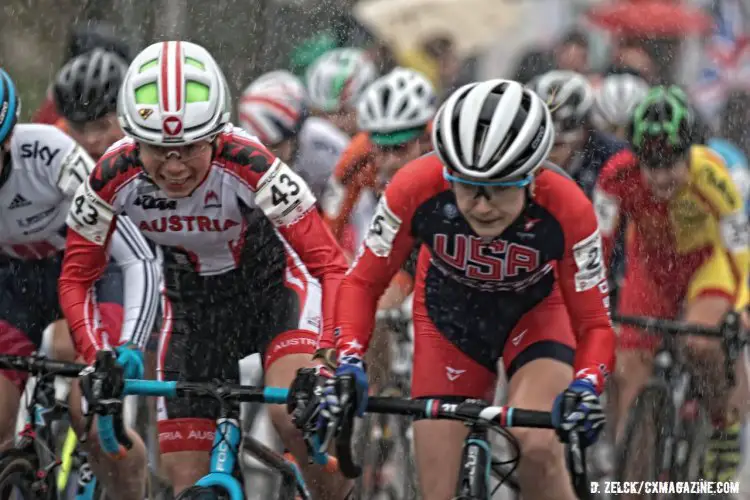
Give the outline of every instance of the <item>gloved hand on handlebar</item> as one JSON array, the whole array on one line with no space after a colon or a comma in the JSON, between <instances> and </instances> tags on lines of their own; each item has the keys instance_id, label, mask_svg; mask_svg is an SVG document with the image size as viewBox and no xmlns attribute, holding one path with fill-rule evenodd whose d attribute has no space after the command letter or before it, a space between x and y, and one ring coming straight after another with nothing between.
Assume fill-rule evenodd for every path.
<instances>
[{"instance_id":1,"label":"gloved hand on handlebar","mask_svg":"<svg viewBox=\"0 0 750 500\"><path fill-rule=\"evenodd\" d=\"M367 404L368 382L363 361L357 356L345 355L339 358L335 374L319 369L315 373L315 387L306 391L313 394L309 401L304 402L306 408L293 410L293 417L298 428L302 429L308 447L313 455L325 453L334 437L338 434L344 419L352 418L354 414L362 416ZM291 392L295 392L294 386L299 382L295 381Z\"/></svg>"},{"instance_id":2,"label":"gloved hand on handlebar","mask_svg":"<svg viewBox=\"0 0 750 500\"><path fill-rule=\"evenodd\" d=\"M593 383L584 377L575 379L566 390L556 397L553 405L552 414L553 421L558 435L563 442L568 443L572 432L579 436L581 446L585 448L595 443L605 424L605 416L599 396Z\"/></svg>"},{"instance_id":3,"label":"gloved hand on handlebar","mask_svg":"<svg viewBox=\"0 0 750 500\"><path fill-rule=\"evenodd\" d=\"M131 342L127 342L114 349L117 356L116 360L123 368L125 378L132 379L142 379L144 376L144 358L143 353L136 345Z\"/></svg>"}]
</instances>

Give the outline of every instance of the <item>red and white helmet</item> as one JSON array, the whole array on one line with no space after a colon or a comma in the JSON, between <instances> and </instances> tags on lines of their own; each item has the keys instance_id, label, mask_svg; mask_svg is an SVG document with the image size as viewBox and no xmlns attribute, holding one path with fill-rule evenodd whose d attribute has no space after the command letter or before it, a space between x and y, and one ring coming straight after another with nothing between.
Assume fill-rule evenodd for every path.
<instances>
[{"instance_id":1,"label":"red and white helmet","mask_svg":"<svg viewBox=\"0 0 750 500\"><path fill-rule=\"evenodd\" d=\"M188 144L215 136L230 120L230 96L224 75L211 55L201 46L188 42L170 41L152 44L135 57L126 74L118 99L118 118L123 131L136 140L155 145L173 145Z\"/></svg>"},{"instance_id":2,"label":"red and white helmet","mask_svg":"<svg viewBox=\"0 0 750 500\"><path fill-rule=\"evenodd\" d=\"M238 116L241 127L249 133L256 136L266 145L273 146L297 134L306 114L307 97L304 86L300 79L283 69L265 74L252 83L244 90L238 106Z\"/></svg>"}]
</instances>

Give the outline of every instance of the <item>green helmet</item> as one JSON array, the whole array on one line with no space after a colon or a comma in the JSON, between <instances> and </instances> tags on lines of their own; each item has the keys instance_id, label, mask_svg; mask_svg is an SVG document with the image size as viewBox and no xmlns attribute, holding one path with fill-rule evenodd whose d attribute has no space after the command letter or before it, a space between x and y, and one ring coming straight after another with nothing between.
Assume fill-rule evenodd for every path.
<instances>
[{"instance_id":1,"label":"green helmet","mask_svg":"<svg viewBox=\"0 0 750 500\"><path fill-rule=\"evenodd\" d=\"M694 142L696 129L695 114L689 103L686 93L676 85L653 87L638 107L634 110L629 129L629 140L634 151L641 162L649 167L670 166L688 151Z\"/></svg>"}]
</instances>

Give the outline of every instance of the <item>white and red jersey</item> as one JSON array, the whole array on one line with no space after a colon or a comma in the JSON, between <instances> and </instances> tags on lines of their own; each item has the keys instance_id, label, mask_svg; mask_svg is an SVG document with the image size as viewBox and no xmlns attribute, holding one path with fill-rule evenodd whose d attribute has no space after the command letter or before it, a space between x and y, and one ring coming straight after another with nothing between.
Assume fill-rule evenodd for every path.
<instances>
[{"instance_id":1,"label":"white and red jersey","mask_svg":"<svg viewBox=\"0 0 750 500\"><path fill-rule=\"evenodd\" d=\"M66 238L66 219L74 194L94 168L94 162L74 140L54 126L41 124L19 124L14 128L10 141L10 147L3 160L0 181L0 254L6 258L29 260L44 259L64 251ZM124 316L120 337L121 341L145 342L152 329L158 312L160 271L157 256L127 218L123 218L110 239L110 245L104 249L105 262L109 255L121 269L124 280L123 300ZM98 313L95 309L91 311L91 324L98 322Z\"/></svg>"},{"instance_id":2,"label":"white and red jersey","mask_svg":"<svg viewBox=\"0 0 750 500\"><path fill-rule=\"evenodd\" d=\"M62 305L81 351L92 357L97 347L88 334L86 306L82 298L103 269L103 254L114 223L119 214L126 213L147 239L185 256L195 272L203 276L223 274L245 264L240 259L246 240L252 237L258 212L271 222L282 245L265 251L286 251L293 266L320 280L323 287L323 306L324 328L331 329L334 294L346 268L346 262L334 239L315 209L315 198L303 180L254 138L230 124L215 140L212 164L206 177L191 195L183 198L170 198L153 183L141 168L137 145L130 138L118 142L103 156L90 176L77 192L68 218L69 234L60 287L68 292ZM259 254L252 265L263 268L264 256Z\"/></svg>"}]
</instances>

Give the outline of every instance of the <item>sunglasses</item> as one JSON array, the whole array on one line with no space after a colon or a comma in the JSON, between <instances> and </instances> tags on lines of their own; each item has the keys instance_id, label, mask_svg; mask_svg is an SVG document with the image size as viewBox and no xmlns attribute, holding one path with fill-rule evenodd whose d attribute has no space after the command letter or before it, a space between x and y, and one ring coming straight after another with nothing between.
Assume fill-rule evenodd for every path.
<instances>
[{"instance_id":1,"label":"sunglasses","mask_svg":"<svg viewBox=\"0 0 750 500\"><path fill-rule=\"evenodd\" d=\"M506 190L508 188L520 188L528 186L533 181L533 176L529 175L518 180L512 181L479 181L471 180L455 176L449 173L448 168L443 168L443 177L448 181L461 186L462 193L469 194L474 193L474 200L483 197L489 201L490 199Z\"/></svg>"},{"instance_id":2,"label":"sunglasses","mask_svg":"<svg viewBox=\"0 0 750 500\"><path fill-rule=\"evenodd\" d=\"M201 142L175 147L165 147L155 146L143 143L139 143L139 148L142 155L150 161L160 164L167 162L171 158L175 158L181 162L186 163L197 158L211 146L211 142Z\"/></svg>"}]
</instances>

